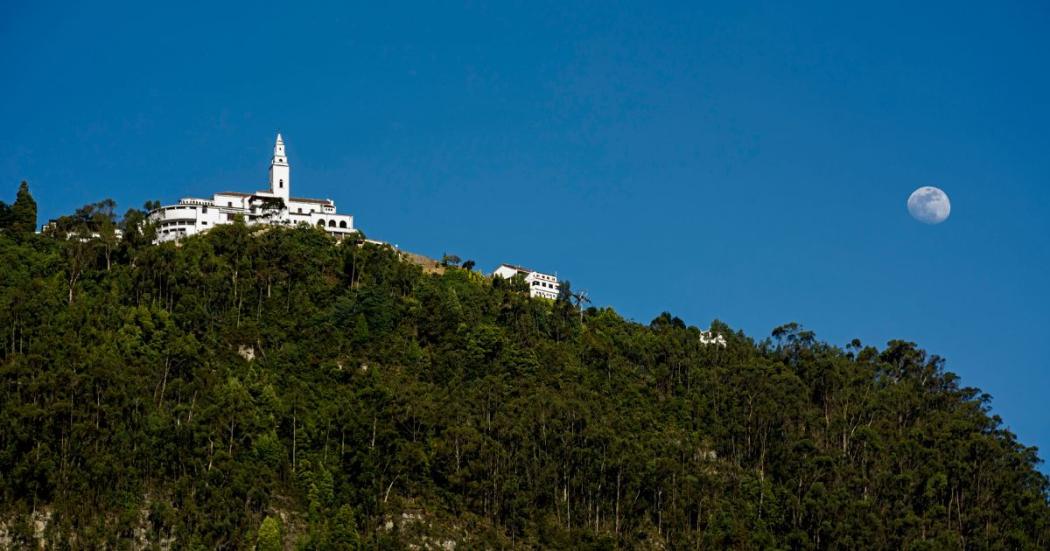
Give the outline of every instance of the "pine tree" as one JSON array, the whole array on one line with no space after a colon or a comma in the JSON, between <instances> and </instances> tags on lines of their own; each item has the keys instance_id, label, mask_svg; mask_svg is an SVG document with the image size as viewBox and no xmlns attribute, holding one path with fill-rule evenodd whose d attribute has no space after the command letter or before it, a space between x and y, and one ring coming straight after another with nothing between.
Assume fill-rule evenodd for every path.
<instances>
[{"instance_id":1,"label":"pine tree","mask_svg":"<svg viewBox=\"0 0 1050 551\"><path fill-rule=\"evenodd\" d=\"M283 548L279 521L273 517L268 516L262 523L259 529L256 547L257 551L281 551Z\"/></svg>"},{"instance_id":2,"label":"pine tree","mask_svg":"<svg viewBox=\"0 0 1050 551\"><path fill-rule=\"evenodd\" d=\"M16 200L11 209L11 228L14 232L24 234L32 233L36 230L37 210L37 205L29 191L28 185L26 181L22 181L16 196Z\"/></svg>"},{"instance_id":3,"label":"pine tree","mask_svg":"<svg viewBox=\"0 0 1050 551\"><path fill-rule=\"evenodd\" d=\"M8 229L13 221L11 206L0 200L0 229Z\"/></svg>"},{"instance_id":4,"label":"pine tree","mask_svg":"<svg viewBox=\"0 0 1050 551\"><path fill-rule=\"evenodd\" d=\"M349 506L343 505L336 513L332 523L329 538L329 542L334 548L351 550L360 548L360 539L353 511Z\"/></svg>"}]
</instances>

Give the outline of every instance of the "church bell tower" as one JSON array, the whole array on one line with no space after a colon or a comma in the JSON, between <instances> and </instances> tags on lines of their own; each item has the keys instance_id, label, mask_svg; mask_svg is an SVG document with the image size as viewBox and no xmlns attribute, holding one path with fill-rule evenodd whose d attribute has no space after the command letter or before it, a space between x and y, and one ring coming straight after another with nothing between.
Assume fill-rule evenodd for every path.
<instances>
[{"instance_id":1,"label":"church bell tower","mask_svg":"<svg viewBox=\"0 0 1050 551\"><path fill-rule=\"evenodd\" d=\"M270 167L270 192L276 196L284 199L287 204L290 196L290 169L285 151L285 146L281 134L277 133L273 156Z\"/></svg>"}]
</instances>

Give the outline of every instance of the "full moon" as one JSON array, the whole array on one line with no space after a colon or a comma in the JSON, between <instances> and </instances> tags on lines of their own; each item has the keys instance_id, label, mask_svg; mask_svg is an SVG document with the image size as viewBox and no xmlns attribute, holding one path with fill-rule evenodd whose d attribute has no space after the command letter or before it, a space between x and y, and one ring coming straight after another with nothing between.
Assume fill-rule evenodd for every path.
<instances>
[{"instance_id":1,"label":"full moon","mask_svg":"<svg viewBox=\"0 0 1050 551\"><path fill-rule=\"evenodd\" d=\"M928 224L938 224L946 220L950 216L951 206L949 198L941 189L930 186L925 186L917 189L908 197L907 206L908 210L912 217L921 222Z\"/></svg>"}]
</instances>

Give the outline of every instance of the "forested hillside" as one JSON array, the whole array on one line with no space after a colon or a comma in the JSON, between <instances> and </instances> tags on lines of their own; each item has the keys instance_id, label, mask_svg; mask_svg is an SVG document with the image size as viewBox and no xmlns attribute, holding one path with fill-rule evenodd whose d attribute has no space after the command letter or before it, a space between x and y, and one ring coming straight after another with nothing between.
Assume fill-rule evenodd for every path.
<instances>
[{"instance_id":1,"label":"forested hillside","mask_svg":"<svg viewBox=\"0 0 1050 551\"><path fill-rule=\"evenodd\" d=\"M729 339L726 348L700 344L700 330L667 313L644 325L624 319L611 309L578 309L572 301L531 300L521 281L492 280L462 267L428 275L387 247L331 240L316 229L261 230L231 224L174 245L153 246L139 228L142 212L129 212L123 240L115 239L112 203L100 203L60 221L47 236L7 228L0 235L0 533L10 547L28 546L40 535L54 548L133 548L141 545L190 549L403 547L412 544L466 548L1047 549L1050 545L1047 479L1036 470L1037 452L1021 444L988 412L989 398L944 369L943 360L901 340L877 348L854 342L841 349L790 323L757 340L716 321L711 328Z\"/></svg>"}]
</instances>

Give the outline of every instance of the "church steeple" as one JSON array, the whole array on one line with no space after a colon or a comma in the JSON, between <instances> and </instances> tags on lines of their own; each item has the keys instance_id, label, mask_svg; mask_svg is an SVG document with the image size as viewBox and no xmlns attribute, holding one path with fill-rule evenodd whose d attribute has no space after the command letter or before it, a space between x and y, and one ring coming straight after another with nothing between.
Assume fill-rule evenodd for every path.
<instances>
[{"instance_id":1,"label":"church steeple","mask_svg":"<svg viewBox=\"0 0 1050 551\"><path fill-rule=\"evenodd\" d=\"M285 151L285 146L281 134L277 133L273 156L270 167L270 191L276 196L281 197L287 202L290 196L290 168Z\"/></svg>"}]
</instances>

